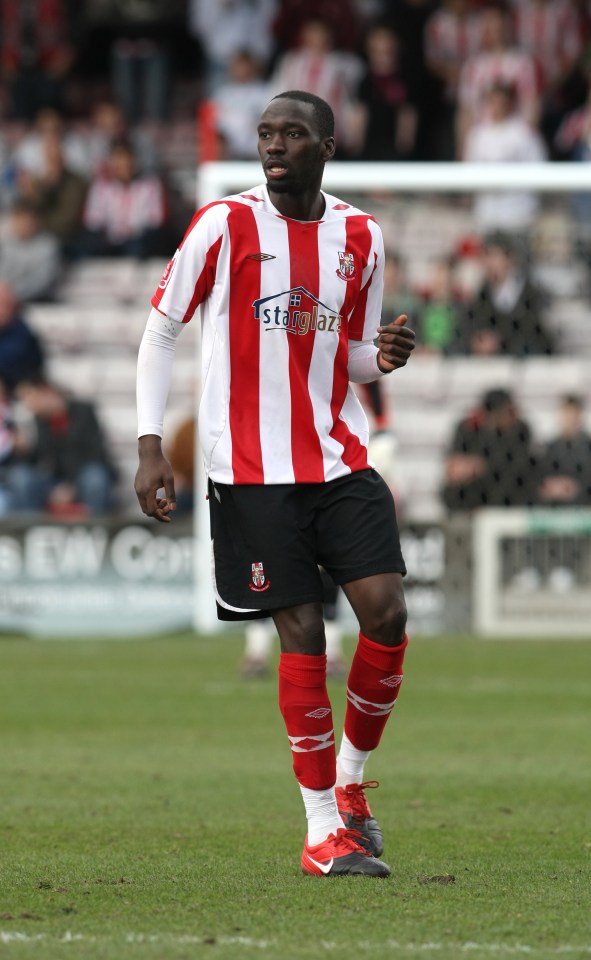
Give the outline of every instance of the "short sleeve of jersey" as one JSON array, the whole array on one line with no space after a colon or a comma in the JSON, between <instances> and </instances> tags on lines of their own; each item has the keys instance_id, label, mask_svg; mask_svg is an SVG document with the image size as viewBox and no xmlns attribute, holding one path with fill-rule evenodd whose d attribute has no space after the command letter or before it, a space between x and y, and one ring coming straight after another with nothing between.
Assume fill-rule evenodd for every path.
<instances>
[{"instance_id":1,"label":"short sleeve of jersey","mask_svg":"<svg viewBox=\"0 0 591 960\"><path fill-rule=\"evenodd\" d=\"M203 208L196 213L179 247L167 266L151 302L158 311L180 322L188 322L193 316L198 306L209 296L215 282L218 258L230 208L222 202L216 202Z\"/></svg>"},{"instance_id":2,"label":"short sleeve of jersey","mask_svg":"<svg viewBox=\"0 0 591 960\"><path fill-rule=\"evenodd\" d=\"M381 322L384 269L384 246L382 232L378 225L371 217L367 222L371 238L371 244L366 265L363 271L362 281L359 295L349 319L349 339L362 341L375 339L378 334L377 329Z\"/></svg>"}]
</instances>

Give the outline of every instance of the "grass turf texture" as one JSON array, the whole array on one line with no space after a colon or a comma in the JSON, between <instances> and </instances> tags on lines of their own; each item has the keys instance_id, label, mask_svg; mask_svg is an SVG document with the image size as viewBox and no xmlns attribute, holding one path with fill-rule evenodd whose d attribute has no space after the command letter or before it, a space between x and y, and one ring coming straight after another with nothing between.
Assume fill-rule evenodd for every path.
<instances>
[{"instance_id":1,"label":"grass turf texture","mask_svg":"<svg viewBox=\"0 0 591 960\"><path fill-rule=\"evenodd\" d=\"M307 878L298 869L306 824L276 699L275 679L245 682L238 679L241 637L189 638L121 642L0 640L0 774L2 803L0 829L0 956L10 958L86 958L164 960L183 958L291 958L428 957L442 959L528 956L535 959L590 957L589 692L590 646L574 642L484 642L466 638L418 639L408 648L406 681L380 750L365 773L381 780L381 789L369 797L386 837L386 856L395 874L390 880ZM344 686L332 684L336 729L342 725Z\"/></svg>"}]
</instances>

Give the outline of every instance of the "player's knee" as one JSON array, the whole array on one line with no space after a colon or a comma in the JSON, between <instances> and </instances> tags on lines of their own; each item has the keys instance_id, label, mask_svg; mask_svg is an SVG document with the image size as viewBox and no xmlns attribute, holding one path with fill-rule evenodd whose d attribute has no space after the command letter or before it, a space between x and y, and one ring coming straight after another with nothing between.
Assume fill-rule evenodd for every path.
<instances>
[{"instance_id":1,"label":"player's knee","mask_svg":"<svg viewBox=\"0 0 591 960\"><path fill-rule=\"evenodd\" d=\"M277 611L273 616L280 639L282 652L315 655L322 655L325 651L326 642L321 608L315 609L316 605L304 605L300 607L295 607L288 610Z\"/></svg>"},{"instance_id":2,"label":"player's knee","mask_svg":"<svg viewBox=\"0 0 591 960\"><path fill-rule=\"evenodd\" d=\"M396 593L384 598L382 604L378 607L360 624L362 633L368 638L377 643L392 647L402 644L405 636L407 619L407 610L403 594Z\"/></svg>"}]
</instances>

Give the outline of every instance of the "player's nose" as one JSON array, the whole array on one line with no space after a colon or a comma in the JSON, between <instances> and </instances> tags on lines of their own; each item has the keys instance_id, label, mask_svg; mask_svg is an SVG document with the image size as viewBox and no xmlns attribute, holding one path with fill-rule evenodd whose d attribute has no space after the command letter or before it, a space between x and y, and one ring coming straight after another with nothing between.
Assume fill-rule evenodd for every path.
<instances>
[{"instance_id":1,"label":"player's nose","mask_svg":"<svg viewBox=\"0 0 591 960\"><path fill-rule=\"evenodd\" d=\"M282 135L278 133L274 133L266 143L266 151L268 155L273 155L285 152L285 141Z\"/></svg>"}]
</instances>

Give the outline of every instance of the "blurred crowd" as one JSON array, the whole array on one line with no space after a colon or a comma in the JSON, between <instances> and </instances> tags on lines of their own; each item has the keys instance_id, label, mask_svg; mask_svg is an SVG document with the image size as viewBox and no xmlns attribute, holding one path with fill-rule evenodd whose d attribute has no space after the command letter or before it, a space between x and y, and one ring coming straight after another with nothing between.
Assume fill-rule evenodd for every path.
<instances>
[{"instance_id":1,"label":"blurred crowd","mask_svg":"<svg viewBox=\"0 0 591 960\"><path fill-rule=\"evenodd\" d=\"M308 89L331 102L337 121L338 159L375 161L586 162L591 156L591 1L583 0L150 0L0 0L0 513L19 508L105 512L110 506L116 472L92 404L76 400L46 379L43 344L27 324L26 304L59 300L60 284L69 267L89 258L166 258L177 244L192 208L196 164L205 159L255 160L257 119L270 96L284 89ZM562 352L554 329L546 323L553 297L535 281L529 235L538 211L538 198L528 191L476 195L472 209L478 281L467 287L458 281L458 249L433 263L423 285L409 284L399 249L387 251L384 311L408 313L417 331L419 351L454 356L509 356L521 358ZM489 419L486 398L468 427L460 425L450 450L444 501L449 509L469 508L478 498L474 465L483 452L462 449L476 438L477 448ZM573 199L573 214L583 226L583 257L591 252L591 193ZM553 499L542 476L527 501ZM183 164L187 169L188 191L180 185ZM23 429L14 407L29 414ZM178 128L190 131L180 150ZM522 436L517 442L524 457L527 445ZM564 408L575 416L576 399Z\"/></svg>"}]
</instances>

